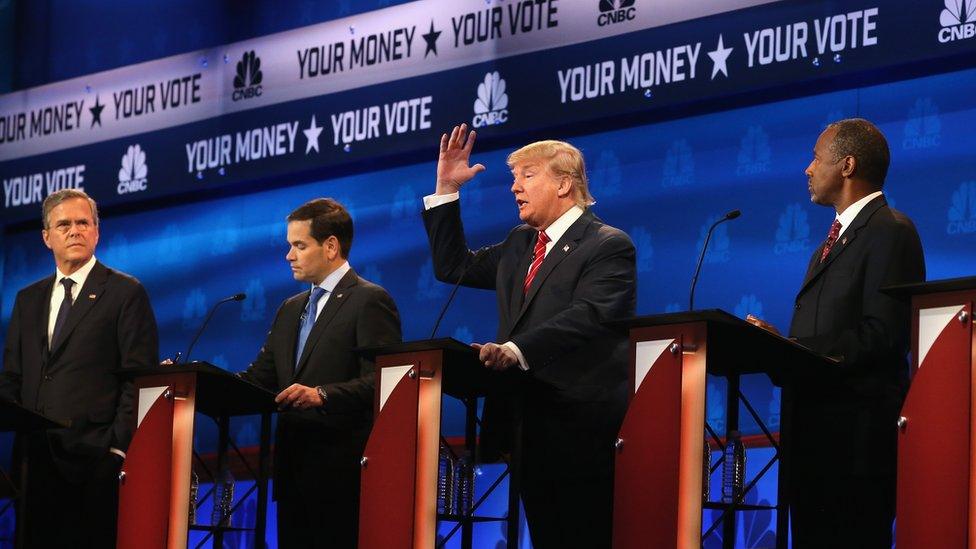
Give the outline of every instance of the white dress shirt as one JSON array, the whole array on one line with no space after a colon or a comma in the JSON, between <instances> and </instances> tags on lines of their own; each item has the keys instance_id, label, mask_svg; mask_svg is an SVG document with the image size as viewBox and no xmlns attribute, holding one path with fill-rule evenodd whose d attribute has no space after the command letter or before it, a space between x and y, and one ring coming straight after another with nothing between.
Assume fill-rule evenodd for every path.
<instances>
[{"instance_id":1,"label":"white dress shirt","mask_svg":"<svg viewBox=\"0 0 976 549\"><path fill-rule=\"evenodd\" d=\"M877 197L883 195L882 191L877 191L866 196L847 207L842 213L836 214L836 219L841 223L841 227L838 238L846 231L848 227L866 205Z\"/></svg>"}]
</instances>

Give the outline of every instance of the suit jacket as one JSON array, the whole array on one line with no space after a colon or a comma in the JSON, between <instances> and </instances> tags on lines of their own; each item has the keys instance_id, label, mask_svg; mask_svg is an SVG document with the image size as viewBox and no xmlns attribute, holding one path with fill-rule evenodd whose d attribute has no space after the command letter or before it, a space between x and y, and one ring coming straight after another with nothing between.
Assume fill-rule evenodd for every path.
<instances>
[{"instance_id":1,"label":"suit jacket","mask_svg":"<svg viewBox=\"0 0 976 549\"><path fill-rule=\"evenodd\" d=\"M276 434L275 463L276 472L289 465L290 458L299 453L314 453L320 466L326 468L358 468L371 425L374 400L374 364L353 354L353 348L401 342L400 321L395 303L383 288L359 277L351 268L339 281L313 326L296 370L295 361L301 318L311 292L305 291L286 300L279 308L265 342L254 361L240 376L277 393L294 383L308 386L324 386L329 401L320 409L284 412L279 416ZM280 496L288 488L275 482L275 492Z\"/></svg>"},{"instance_id":2,"label":"suit jacket","mask_svg":"<svg viewBox=\"0 0 976 549\"><path fill-rule=\"evenodd\" d=\"M580 467L603 467L626 407L627 363L627 335L605 327L603 321L633 316L636 305L636 270L634 245L625 233L602 222L589 209L570 226L543 261L527 293L523 298L522 286L532 258L538 232L525 224L514 228L504 241L474 253L467 248L461 221L459 200L427 210L423 214L432 252L435 275L441 281L455 283L463 275L462 285L496 290L499 318L496 342L514 341L526 360L529 370L509 369L505 392L524 391L524 425L528 445L524 459L545 461L553 467L579 471ZM486 402L484 442L490 444L492 435L491 408L499 409L497 398Z\"/></svg>"},{"instance_id":3,"label":"suit jacket","mask_svg":"<svg viewBox=\"0 0 976 549\"><path fill-rule=\"evenodd\" d=\"M48 347L48 326L50 301L55 282L54 274L24 288L17 295L4 349L4 371L0 377L0 394L28 408L69 424L67 428L51 430L47 436L55 463L68 479L81 480L93 460L104 456L110 447L127 450L134 428L132 383L121 382L113 372L118 369L159 365L157 324L146 291L135 278L96 262L74 302L57 341Z\"/></svg>"},{"instance_id":4,"label":"suit jacket","mask_svg":"<svg viewBox=\"0 0 976 549\"><path fill-rule=\"evenodd\" d=\"M882 195L868 203L851 223L823 262L818 262L823 245L813 253L805 279L797 295L790 333L800 343L823 354L841 359L838 367L799 377L794 387L794 449L798 467L825 467L827 471L843 471L853 474L893 474L896 454L896 421L907 390L909 372L907 359L910 343L910 304L878 291L889 285L918 282L925 280L925 265L919 236L912 222L903 213L890 209Z\"/></svg>"}]
</instances>

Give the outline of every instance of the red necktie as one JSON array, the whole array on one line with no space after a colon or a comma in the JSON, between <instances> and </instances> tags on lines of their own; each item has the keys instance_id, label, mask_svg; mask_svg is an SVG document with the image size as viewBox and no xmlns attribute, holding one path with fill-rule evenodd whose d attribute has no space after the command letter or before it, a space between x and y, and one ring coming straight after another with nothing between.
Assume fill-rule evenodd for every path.
<instances>
[{"instance_id":1,"label":"red necktie","mask_svg":"<svg viewBox=\"0 0 976 549\"><path fill-rule=\"evenodd\" d=\"M838 219L835 219L831 226L820 257L820 264L826 259L837 240L842 226Z\"/></svg>"},{"instance_id":2,"label":"red necktie","mask_svg":"<svg viewBox=\"0 0 976 549\"><path fill-rule=\"evenodd\" d=\"M550 239L544 231L540 231L534 249L533 256L533 260L526 276L523 287L523 295L527 294L533 280L544 259L546 246Z\"/></svg>"}]
</instances>

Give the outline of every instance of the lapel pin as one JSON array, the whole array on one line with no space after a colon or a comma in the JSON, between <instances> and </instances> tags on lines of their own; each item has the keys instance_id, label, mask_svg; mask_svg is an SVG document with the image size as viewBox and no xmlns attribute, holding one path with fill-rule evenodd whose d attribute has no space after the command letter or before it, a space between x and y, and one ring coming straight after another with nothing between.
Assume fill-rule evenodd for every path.
<instances>
[{"instance_id":1,"label":"lapel pin","mask_svg":"<svg viewBox=\"0 0 976 549\"><path fill-rule=\"evenodd\" d=\"M841 241L842 246L843 245L846 245L847 239L847 237L843 237Z\"/></svg>"},{"instance_id":2,"label":"lapel pin","mask_svg":"<svg viewBox=\"0 0 976 549\"><path fill-rule=\"evenodd\" d=\"M564 246L563 249L564 252L568 252L570 248L570 247L568 244Z\"/></svg>"},{"instance_id":3,"label":"lapel pin","mask_svg":"<svg viewBox=\"0 0 976 549\"><path fill-rule=\"evenodd\" d=\"M96 299L96 294L90 294L89 293L88 298L92 300Z\"/></svg>"},{"instance_id":4,"label":"lapel pin","mask_svg":"<svg viewBox=\"0 0 976 549\"><path fill-rule=\"evenodd\" d=\"M336 295L337 299L343 297L343 295L344 294L340 293Z\"/></svg>"}]
</instances>

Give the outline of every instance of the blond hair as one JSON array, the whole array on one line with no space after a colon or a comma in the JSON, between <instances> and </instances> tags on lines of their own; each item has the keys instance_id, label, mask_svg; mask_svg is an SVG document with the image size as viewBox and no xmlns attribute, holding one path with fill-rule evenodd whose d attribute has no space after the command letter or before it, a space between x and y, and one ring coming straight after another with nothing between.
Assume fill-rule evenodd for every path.
<instances>
[{"instance_id":1,"label":"blond hair","mask_svg":"<svg viewBox=\"0 0 976 549\"><path fill-rule=\"evenodd\" d=\"M531 143L511 153L507 159L507 163L510 168L514 168L517 164L530 160L545 160L550 173L557 177L569 177L575 190L575 202L584 209L594 204L595 200L588 190L588 182L582 153L574 146L566 142L554 140L545 140Z\"/></svg>"}]
</instances>

